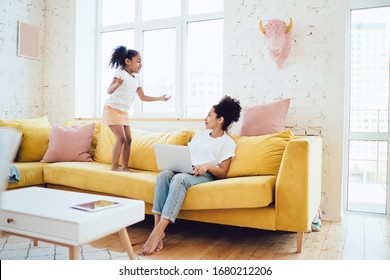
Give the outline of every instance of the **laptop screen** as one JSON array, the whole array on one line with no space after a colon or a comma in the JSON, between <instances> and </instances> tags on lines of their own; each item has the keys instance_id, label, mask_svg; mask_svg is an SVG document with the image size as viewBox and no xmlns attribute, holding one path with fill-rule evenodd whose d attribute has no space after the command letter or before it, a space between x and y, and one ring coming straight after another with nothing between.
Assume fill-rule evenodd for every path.
<instances>
[{"instance_id":1,"label":"laptop screen","mask_svg":"<svg viewBox=\"0 0 390 280\"><path fill-rule=\"evenodd\" d=\"M191 158L190 151L188 146L175 145L167 144L155 144L154 146L157 164L158 168L161 170L169 170L175 172L187 173L192 174L194 173Z\"/></svg>"}]
</instances>

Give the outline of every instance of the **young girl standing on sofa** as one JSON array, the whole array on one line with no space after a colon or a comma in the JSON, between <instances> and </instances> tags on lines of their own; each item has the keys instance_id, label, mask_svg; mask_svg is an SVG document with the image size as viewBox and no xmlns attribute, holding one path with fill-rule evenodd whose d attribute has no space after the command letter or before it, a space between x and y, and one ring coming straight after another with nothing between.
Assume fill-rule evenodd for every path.
<instances>
[{"instance_id":1,"label":"young girl standing on sofa","mask_svg":"<svg viewBox=\"0 0 390 280\"><path fill-rule=\"evenodd\" d=\"M119 46L113 50L109 65L112 68L118 69L114 74L113 80L107 90L107 92L110 96L104 104L102 119L103 124L109 127L115 136L116 140L112 152L112 171L130 171L127 167L131 149L131 135L130 122L128 114L135 97L136 92L141 101L168 101L171 97L164 95L157 97L153 97L145 95L142 88L138 74L142 68L141 57L138 51L129 49L124 46ZM119 159L122 154L121 168L119 166Z\"/></svg>"},{"instance_id":2,"label":"young girl standing on sofa","mask_svg":"<svg viewBox=\"0 0 390 280\"><path fill-rule=\"evenodd\" d=\"M205 120L205 127L211 131L200 132L196 134L189 144L191 157L195 174L177 173L167 170L158 174L156 184L152 211L154 214L154 228L143 247L141 248L140 255L148 255L154 252L159 251L163 248L163 239L165 236L165 230L169 223L174 223L184 201L187 189L194 185L199 184L217 179L226 178L230 166L231 160L235 154L236 145L234 141L227 133L232 123L238 121L240 116L241 108L239 101L226 95L220 102L211 108Z\"/></svg>"}]
</instances>

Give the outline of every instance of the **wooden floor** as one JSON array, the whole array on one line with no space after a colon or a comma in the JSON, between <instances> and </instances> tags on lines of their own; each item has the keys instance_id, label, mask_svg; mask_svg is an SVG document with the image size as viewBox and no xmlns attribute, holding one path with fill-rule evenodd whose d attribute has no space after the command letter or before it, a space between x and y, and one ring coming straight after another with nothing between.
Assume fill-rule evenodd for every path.
<instances>
[{"instance_id":1,"label":"wooden floor","mask_svg":"<svg viewBox=\"0 0 390 280\"><path fill-rule=\"evenodd\" d=\"M164 241L164 250L141 258L156 260L251 260L255 259L278 260L296 259L301 260L383 260L390 259L390 219L378 217L348 214L341 223L337 222L322 221L322 226L320 232L305 233L302 253L296 254L296 233L267 231L177 220L175 224L168 227ZM147 216L146 220L128 228L134 251L137 254L152 229L153 221L151 216ZM90 244L95 247L106 248L119 252L124 252L118 235L114 234Z\"/></svg>"}]
</instances>

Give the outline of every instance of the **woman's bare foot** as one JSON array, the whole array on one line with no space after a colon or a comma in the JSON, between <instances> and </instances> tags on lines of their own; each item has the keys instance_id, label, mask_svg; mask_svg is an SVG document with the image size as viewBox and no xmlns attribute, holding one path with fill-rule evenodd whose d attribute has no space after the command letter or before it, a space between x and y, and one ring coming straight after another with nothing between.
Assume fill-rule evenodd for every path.
<instances>
[{"instance_id":1,"label":"woman's bare foot","mask_svg":"<svg viewBox=\"0 0 390 280\"><path fill-rule=\"evenodd\" d=\"M139 255L143 256L152 254L152 253L156 252L159 245L163 246L162 241L162 239L165 234L161 234L157 231L154 229L145 243L141 249ZM161 247L160 251L162 249Z\"/></svg>"},{"instance_id":2,"label":"woman's bare foot","mask_svg":"<svg viewBox=\"0 0 390 280\"><path fill-rule=\"evenodd\" d=\"M120 171L125 172L133 172L128 168L127 167L125 168L120 169Z\"/></svg>"},{"instance_id":3,"label":"woman's bare foot","mask_svg":"<svg viewBox=\"0 0 390 280\"><path fill-rule=\"evenodd\" d=\"M118 166L114 166L110 169L113 171L120 171L120 168Z\"/></svg>"},{"instance_id":4,"label":"woman's bare foot","mask_svg":"<svg viewBox=\"0 0 390 280\"><path fill-rule=\"evenodd\" d=\"M163 238L165 237L165 233L163 233L162 237L157 246L155 251L158 252L162 250L163 248Z\"/></svg>"}]
</instances>

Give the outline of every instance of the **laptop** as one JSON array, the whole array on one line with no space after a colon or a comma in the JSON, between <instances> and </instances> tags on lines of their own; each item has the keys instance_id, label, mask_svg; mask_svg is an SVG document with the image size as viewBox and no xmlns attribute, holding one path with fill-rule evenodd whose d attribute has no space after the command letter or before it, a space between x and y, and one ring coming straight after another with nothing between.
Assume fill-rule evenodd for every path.
<instances>
[{"instance_id":1,"label":"laptop","mask_svg":"<svg viewBox=\"0 0 390 280\"><path fill-rule=\"evenodd\" d=\"M174 145L168 144L155 144L154 147L156 157L157 165L160 170L169 170L174 172L194 174L193 167L190 154L189 146Z\"/></svg>"}]
</instances>

